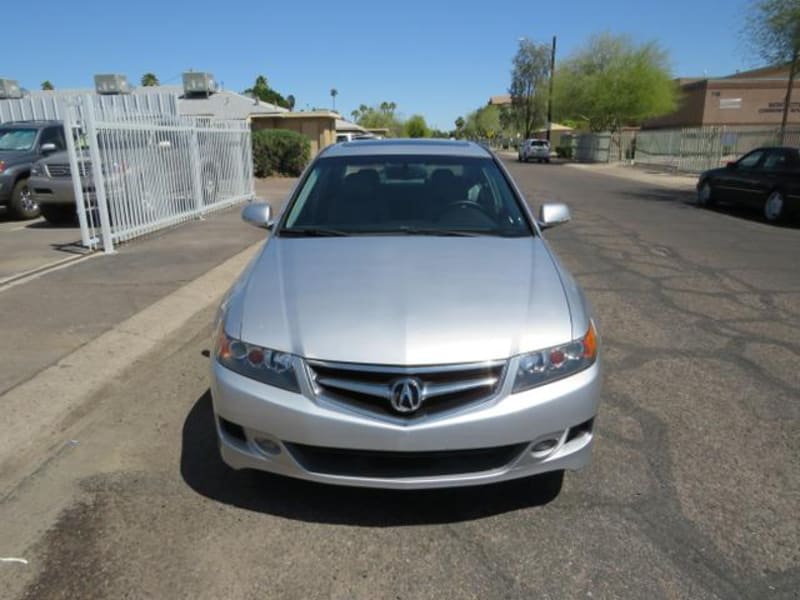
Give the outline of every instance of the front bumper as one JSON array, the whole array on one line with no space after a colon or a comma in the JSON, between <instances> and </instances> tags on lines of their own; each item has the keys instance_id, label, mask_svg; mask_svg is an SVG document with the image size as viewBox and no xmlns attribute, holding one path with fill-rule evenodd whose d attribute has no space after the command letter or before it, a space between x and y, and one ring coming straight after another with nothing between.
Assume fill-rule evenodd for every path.
<instances>
[{"instance_id":1,"label":"front bumper","mask_svg":"<svg viewBox=\"0 0 800 600\"><path fill-rule=\"evenodd\" d=\"M476 485L498 482L558 470L581 468L589 464L593 442L592 426L600 398L601 369L599 360L592 367L570 377L518 394L510 394L514 377L507 377L497 397L483 404L408 423L343 410L316 400L301 376L301 395L266 385L233 372L212 361L212 396L222 459L234 469L251 468L323 483L368 487L408 489ZM555 445L543 453L532 449L545 440L555 440Z\"/></svg>"},{"instance_id":2,"label":"front bumper","mask_svg":"<svg viewBox=\"0 0 800 600\"><path fill-rule=\"evenodd\" d=\"M72 179L68 177L62 178L52 178L44 176L31 176L29 180L29 186L33 193L35 199L39 205L75 205L75 197Z\"/></svg>"}]
</instances>

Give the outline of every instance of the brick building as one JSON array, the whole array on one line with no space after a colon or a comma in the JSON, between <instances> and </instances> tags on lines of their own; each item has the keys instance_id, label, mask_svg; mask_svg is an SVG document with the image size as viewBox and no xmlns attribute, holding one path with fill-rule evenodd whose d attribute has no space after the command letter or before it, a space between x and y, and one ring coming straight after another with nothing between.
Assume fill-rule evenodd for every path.
<instances>
[{"instance_id":1,"label":"brick building","mask_svg":"<svg viewBox=\"0 0 800 600\"><path fill-rule=\"evenodd\" d=\"M727 125L748 126L780 125L789 73L789 65L781 67L771 67L742 72L722 78L683 78L676 80L681 89L681 98L676 112L644 122L641 129ZM800 81L795 79L788 124L800 125Z\"/></svg>"}]
</instances>

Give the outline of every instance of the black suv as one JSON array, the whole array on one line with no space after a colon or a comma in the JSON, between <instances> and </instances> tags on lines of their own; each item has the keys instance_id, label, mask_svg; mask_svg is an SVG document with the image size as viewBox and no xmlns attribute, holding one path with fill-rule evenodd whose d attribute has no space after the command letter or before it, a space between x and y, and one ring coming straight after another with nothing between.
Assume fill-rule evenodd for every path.
<instances>
[{"instance_id":1,"label":"black suv","mask_svg":"<svg viewBox=\"0 0 800 600\"><path fill-rule=\"evenodd\" d=\"M44 156L53 152L66 149L63 125L58 121L19 121L0 124L0 206L6 206L11 217L17 219L29 219L39 216L39 208L28 185L28 179L32 164Z\"/></svg>"}]
</instances>

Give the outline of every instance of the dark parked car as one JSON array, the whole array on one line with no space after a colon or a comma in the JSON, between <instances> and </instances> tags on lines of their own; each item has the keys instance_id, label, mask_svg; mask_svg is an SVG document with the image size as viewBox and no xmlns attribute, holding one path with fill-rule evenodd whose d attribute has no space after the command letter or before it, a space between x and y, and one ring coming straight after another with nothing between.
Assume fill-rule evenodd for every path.
<instances>
[{"instance_id":1,"label":"dark parked car","mask_svg":"<svg viewBox=\"0 0 800 600\"><path fill-rule=\"evenodd\" d=\"M0 124L0 206L6 206L13 219L29 219L39 216L39 208L28 184L31 166L36 161L50 153L66 149L63 126L59 121L21 121Z\"/></svg>"},{"instance_id":2,"label":"dark parked car","mask_svg":"<svg viewBox=\"0 0 800 600\"><path fill-rule=\"evenodd\" d=\"M726 167L706 171L700 175L697 186L697 201L700 206L710 206L718 202L726 202L760 209L765 219L771 222L776 222L800 214L800 153L797 148L785 147L766 147L753 150L736 161L728 163Z\"/></svg>"}]
</instances>

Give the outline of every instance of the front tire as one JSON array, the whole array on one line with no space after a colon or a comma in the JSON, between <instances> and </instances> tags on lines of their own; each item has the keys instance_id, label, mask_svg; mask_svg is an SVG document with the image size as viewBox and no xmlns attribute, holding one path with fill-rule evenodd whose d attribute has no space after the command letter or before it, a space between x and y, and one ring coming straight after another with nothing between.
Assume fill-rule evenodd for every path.
<instances>
[{"instance_id":1,"label":"front tire","mask_svg":"<svg viewBox=\"0 0 800 600\"><path fill-rule=\"evenodd\" d=\"M77 216L75 207L70 205L45 205L40 207L41 213L47 222L54 225L64 225L73 224L75 221Z\"/></svg>"},{"instance_id":2,"label":"front tire","mask_svg":"<svg viewBox=\"0 0 800 600\"><path fill-rule=\"evenodd\" d=\"M18 180L13 188L10 202L8 206L9 213L12 218L16 220L24 220L36 218L40 215L40 208L34 197L31 189L28 184L28 178Z\"/></svg>"},{"instance_id":3,"label":"front tire","mask_svg":"<svg viewBox=\"0 0 800 600\"><path fill-rule=\"evenodd\" d=\"M701 207L710 207L716 205L716 200L713 188L709 181L705 180L700 186L697 191L697 205Z\"/></svg>"},{"instance_id":4,"label":"front tire","mask_svg":"<svg viewBox=\"0 0 800 600\"><path fill-rule=\"evenodd\" d=\"M782 192L778 190L773 190L764 202L763 211L764 218L769 222L774 223L779 222L784 218L786 210L786 204L784 196Z\"/></svg>"}]
</instances>

